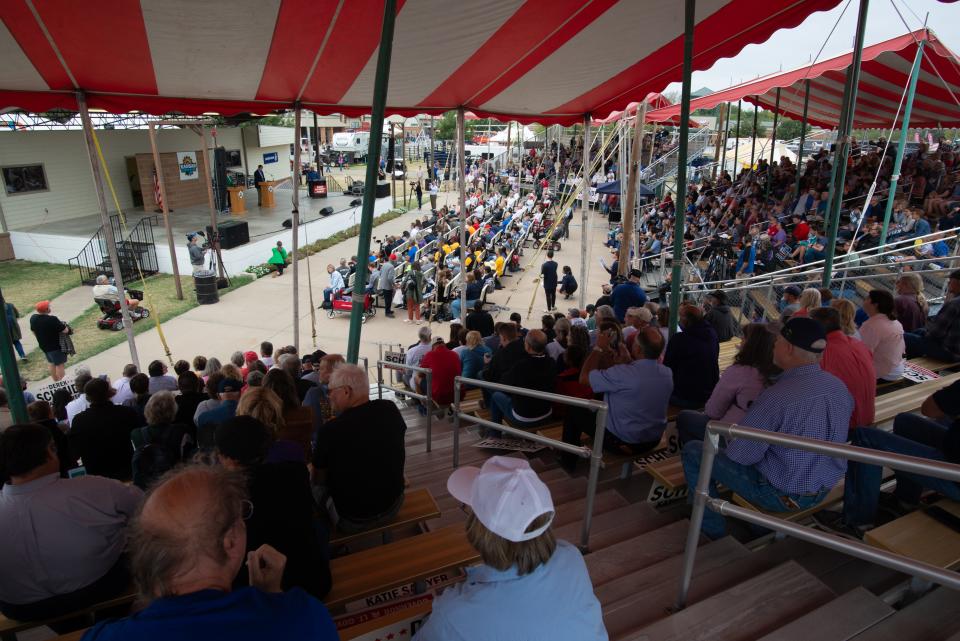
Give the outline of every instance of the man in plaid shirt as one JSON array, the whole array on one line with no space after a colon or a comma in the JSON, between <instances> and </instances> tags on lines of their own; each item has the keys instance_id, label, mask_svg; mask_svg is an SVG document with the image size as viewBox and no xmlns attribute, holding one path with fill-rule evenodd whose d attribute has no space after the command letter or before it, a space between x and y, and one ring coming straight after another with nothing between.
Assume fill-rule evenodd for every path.
<instances>
[{"instance_id":1,"label":"man in plaid shirt","mask_svg":"<svg viewBox=\"0 0 960 641\"><path fill-rule=\"evenodd\" d=\"M739 425L785 434L841 443L846 441L854 401L843 382L819 367L820 356L826 345L824 330L819 323L808 318L793 318L783 326L774 346L774 363L784 371L777 382L762 392L749 408ZM715 458L709 490L711 496L716 497L718 482L761 509L774 512L802 510L819 503L845 473L845 460L746 439L739 439L728 444ZM688 486L694 488L699 478L703 441L689 441L682 450L682 462ZM723 517L708 508L704 514L702 530L711 540L724 536L726 529Z\"/></svg>"},{"instance_id":2,"label":"man in plaid shirt","mask_svg":"<svg viewBox=\"0 0 960 641\"><path fill-rule=\"evenodd\" d=\"M935 317L927 322L926 327L904 335L907 359L925 356L947 362L960 362L960 270L955 270L950 275L948 282L948 291L945 302Z\"/></svg>"}]
</instances>

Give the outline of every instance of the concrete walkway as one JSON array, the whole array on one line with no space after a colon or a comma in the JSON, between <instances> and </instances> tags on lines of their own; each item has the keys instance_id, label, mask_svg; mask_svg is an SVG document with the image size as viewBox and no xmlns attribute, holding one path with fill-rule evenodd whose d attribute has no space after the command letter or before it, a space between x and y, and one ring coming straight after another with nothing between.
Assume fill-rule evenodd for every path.
<instances>
[{"instance_id":1,"label":"concrete walkway","mask_svg":"<svg viewBox=\"0 0 960 641\"><path fill-rule=\"evenodd\" d=\"M293 342L293 317L291 311L292 274L289 268L282 277L261 279L223 297L218 304L197 307L163 324L163 329L175 360L192 360L195 355L215 356L225 363L235 350L257 350L261 341L270 340L276 348ZM491 301L505 307L494 317L505 321L513 310L521 312L526 326L538 327L546 306L542 293L534 281L546 256L528 248L520 262L525 268L533 260L532 266L505 279L505 288L493 294ZM307 261L300 262L300 284L298 294L300 302L300 351L305 353L319 348L332 353L346 351L349 322L347 314L328 319L325 310L316 309L316 343L312 337ZM398 310L396 319L386 319L381 311L363 326L360 354L369 358L372 380L375 376L379 342L408 345L416 342L418 326L404 323L405 310ZM352 238L309 258L313 287L314 308L322 303L322 291L329 281L325 267L356 253L358 239ZM592 302L600 294L600 285L608 279L596 260L602 255L607 219L592 211L590 215L593 227L588 264L587 301ZM85 364L96 374L105 373L115 378L131 359L127 344L123 343L86 360ZM570 227L571 238L563 241L563 249L554 257L561 266L570 265L579 280L581 216L578 210ZM137 344L141 369L145 371L150 361L165 357L156 331L137 336ZM413 211L374 228L373 236L400 233L424 212ZM433 324L434 331L449 335L449 324ZM67 364L68 377L80 363L71 361ZM50 379L31 384L31 390L47 385ZM528 309L536 287L537 295L529 318ZM557 307L565 309L562 296Z\"/></svg>"},{"instance_id":2,"label":"concrete walkway","mask_svg":"<svg viewBox=\"0 0 960 641\"><path fill-rule=\"evenodd\" d=\"M90 307L94 305L92 287L81 285L64 293L50 301L52 314L56 316L62 321L69 324L72 320L78 317ZM29 329L29 318L34 313L33 309L19 309L20 313L24 316L19 320L23 336L21 341L26 353L29 353L38 346L35 336Z\"/></svg>"}]
</instances>

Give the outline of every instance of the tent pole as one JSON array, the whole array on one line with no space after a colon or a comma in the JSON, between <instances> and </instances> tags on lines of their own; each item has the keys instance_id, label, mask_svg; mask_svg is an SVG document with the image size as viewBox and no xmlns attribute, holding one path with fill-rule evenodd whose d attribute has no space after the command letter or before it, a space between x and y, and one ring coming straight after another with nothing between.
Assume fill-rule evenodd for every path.
<instances>
[{"instance_id":1,"label":"tent pole","mask_svg":"<svg viewBox=\"0 0 960 641\"><path fill-rule=\"evenodd\" d=\"M292 261L292 294L293 332L293 344L299 355L299 341L300 337L299 324L299 230L300 222L299 205L300 180L302 175L301 158L301 140L300 135L302 111L301 106L299 102L294 104L295 111L295 128L296 136L294 153L292 208L292 243L291 247ZM366 266L366 259L361 265ZM356 268L360 270L360 264Z\"/></svg>"},{"instance_id":2,"label":"tent pole","mask_svg":"<svg viewBox=\"0 0 960 641\"><path fill-rule=\"evenodd\" d=\"M800 199L800 184L806 132L808 116L808 109L810 90L810 79L805 79L805 91L803 107L803 112L801 124L800 144L799 146L797 163L796 168L795 195Z\"/></svg>"},{"instance_id":3,"label":"tent pole","mask_svg":"<svg viewBox=\"0 0 960 641\"><path fill-rule=\"evenodd\" d=\"M737 106L738 112L737 123L735 133L735 149L734 160L733 181L736 182L739 171L737 171L739 163L738 157L740 130L740 125L742 114L742 99L740 99Z\"/></svg>"},{"instance_id":4,"label":"tent pole","mask_svg":"<svg viewBox=\"0 0 960 641\"><path fill-rule=\"evenodd\" d=\"M619 251L618 266L618 273L623 276L630 272L631 251L635 240L635 211L639 174L644 125L647 109L647 103L645 99L638 109L635 122L633 141L630 148L629 171L627 178L627 188L623 204L621 225L622 231L622 240Z\"/></svg>"},{"instance_id":5,"label":"tent pole","mask_svg":"<svg viewBox=\"0 0 960 641\"><path fill-rule=\"evenodd\" d=\"M922 39L919 43L913 64L903 117L900 136L885 207L884 217L880 240L880 247L884 246L887 239L889 224L899 179L911 115L923 54L923 50L926 40Z\"/></svg>"},{"instance_id":6,"label":"tent pole","mask_svg":"<svg viewBox=\"0 0 960 641\"><path fill-rule=\"evenodd\" d=\"M714 167L712 171L712 180L716 180L718 173L718 169L723 135L722 131L724 124L724 118L726 111L726 103L721 103L719 111L719 119L716 131L716 142L714 156Z\"/></svg>"},{"instance_id":7,"label":"tent pole","mask_svg":"<svg viewBox=\"0 0 960 641\"><path fill-rule=\"evenodd\" d=\"M755 160L755 154L757 134L758 120L758 116L759 108L755 103L754 105L753 130L751 152L751 171L753 171Z\"/></svg>"},{"instance_id":8,"label":"tent pole","mask_svg":"<svg viewBox=\"0 0 960 641\"><path fill-rule=\"evenodd\" d=\"M316 112L313 112L313 122L315 146L314 147L314 161L318 172L322 174L322 170L320 148L320 137L318 123L318 118Z\"/></svg>"},{"instance_id":9,"label":"tent pole","mask_svg":"<svg viewBox=\"0 0 960 641\"><path fill-rule=\"evenodd\" d=\"M457 111L456 119L457 127L457 137L456 141L457 147L458 179L458 204L460 212L460 242L459 252L461 273L460 294L460 322L462 327L467 327L465 322L467 311L466 283L467 269L466 265L467 247L465 196L466 183L465 178L465 115L464 108L460 107Z\"/></svg>"},{"instance_id":10,"label":"tent pole","mask_svg":"<svg viewBox=\"0 0 960 641\"><path fill-rule=\"evenodd\" d=\"M850 150L850 138L856 106L857 92L864 41L869 0L860 0L856 38L853 51L853 61L847 72L847 80L842 111L841 129L838 133L837 148L835 159L835 176L829 208L829 229L823 275L823 288L830 287L839 224L841 203L843 198L846 173L846 165Z\"/></svg>"},{"instance_id":11,"label":"tent pole","mask_svg":"<svg viewBox=\"0 0 960 641\"><path fill-rule=\"evenodd\" d=\"M157 182L159 186L162 203L161 206L164 223L175 281L176 292L178 300L183 300L183 293L180 279L169 214L169 205L156 137L155 123L151 122L149 125L149 136Z\"/></svg>"},{"instance_id":12,"label":"tent pole","mask_svg":"<svg viewBox=\"0 0 960 641\"><path fill-rule=\"evenodd\" d=\"M208 146L208 140L205 128L200 124L199 131L202 143L203 155L204 164L203 162L204 179L206 183L208 202L208 206L210 210L211 227L216 238L218 230L217 219L217 213L212 186L212 182L209 164L210 162L210 154ZM225 277L225 270L221 261L217 261L219 278ZM215 240L211 238L211 243ZM219 244L219 239L215 241Z\"/></svg>"},{"instance_id":13,"label":"tent pole","mask_svg":"<svg viewBox=\"0 0 960 641\"><path fill-rule=\"evenodd\" d=\"M685 211L689 126L691 91L691 79L694 37L696 0L685 0L684 19L684 47L680 123L680 136L677 167L673 259L672 261L669 332L671 337L675 334L678 326L679 310L681 299L684 229L685 231Z\"/></svg>"},{"instance_id":14,"label":"tent pole","mask_svg":"<svg viewBox=\"0 0 960 641\"><path fill-rule=\"evenodd\" d=\"M591 116L588 112L584 117L584 135L583 139L582 174L583 185L581 192L581 256L579 294L579 309L585 309L586 303L586 286L588 266L587 262L589 217L591 182Z\"/></svg>"},{"instance_id":15,"label":"tent pole","mask_svg":"<svg viewBox=\"0 0 960 641\"><path fill-rule=\"evenodd\" d=\"M775 161L775 147L776 137L779 115L780 100L781 94L781 90L778 86L776 92L773 127L771 137L771 141L770 160L767 172L766 190L766 197L769 197L770 190L773 177L773 165Z\"/></svg>"},{"instance_id":16,"label":"tent pole","mask_svg":"<svg viewBox=\"0 0 960 641\"><path fill-rule=\"evenodd\" d=\"M378 162L382 145L383 124L388 87L396 11L396 0L384 0L384 11L374 86L369 144L358 243L357 257L361 264L358 268L366 269L366 262L369 258L376 194ZM354 364L358 362L364 303L364 287L355 287L352 294L352 305L347 354L347 361Z\"/></svg>"},{"instance_id":17,"label":"tent pole","mask_svg":"<svg viewBox=\"0 0 960 641\"><path fill-rule=\"evenodd\" d=\"M103 187L101 170L93 137L93 127L88 110L85 96L82 91L77 91L77 101L82 122L85 142L92 173L108 255L110 260L117 290L120 308L132 362L139 369L140 365L134 335L133 323L127 303L121 265L113 226L108 213L106 199ZM165 212L166 210L166 197L163 195ZM172 253L172 236L170 236L171 249ZM176 263L174 257L174 268L176 271ZM179 286L179 277L176 282Z\"/></svg>"},{"instance_id":18,"label":"tent pole","mask_svg":"<svg viewBox=\"0 0 960 641\"><path fill-rule=\"evenodd\" d=\"M430 161L429 169L427 173L429 177L428 185L436 180L436 176L434 174L434 164L435 160L434 149L434 134L435 118L432 114L430 117L430 146L429 163Z\"/></svg>"},{"instance_id":19,"label":"tent pole","mask_svg":"<svg viewBox=\"0 0 960 641\"><path fill-rule=\"evenodd\" d=\"M386 168L390 171L390 177L392 185L391 190L393 207L397 208L396 177L393 168L395 166L396 150L396 143L394 129L394 123L390 122L390 136L394 151L393 155L389 158L392 166ZM379 159L376 160L379 164Z\"/></svg>"}]
</instances>

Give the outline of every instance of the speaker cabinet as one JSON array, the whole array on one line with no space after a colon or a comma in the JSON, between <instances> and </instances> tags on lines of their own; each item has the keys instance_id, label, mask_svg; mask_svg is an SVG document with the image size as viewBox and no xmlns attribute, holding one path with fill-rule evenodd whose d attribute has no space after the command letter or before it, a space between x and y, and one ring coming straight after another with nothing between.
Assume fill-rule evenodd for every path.
<instances>
[{"instance_id":1,"label":"speaker cabinet","mask_svg":"<svg viewBox=\"0 0 960 641\"><path fill-rule=\"evenodd\" d=\"M376 198L380 198L389 197L391 194L390 183L386 181L379 181L376 187Z\"/></svg>"},{"instance_id":2,"label":"speaker cabinet","mask_svg":"<svg viewBox=\"0 0 960 641\"><path fill-rule=\"evenodd\" d=\"M229 249L249 243L249 236L248 225L246 221L233 220L229 220L218 224L218 230L220 234L220 245L222 249ZM212 236L213 231L211 226L206 227L208 238Z\"/></svg>"}]
</instances>

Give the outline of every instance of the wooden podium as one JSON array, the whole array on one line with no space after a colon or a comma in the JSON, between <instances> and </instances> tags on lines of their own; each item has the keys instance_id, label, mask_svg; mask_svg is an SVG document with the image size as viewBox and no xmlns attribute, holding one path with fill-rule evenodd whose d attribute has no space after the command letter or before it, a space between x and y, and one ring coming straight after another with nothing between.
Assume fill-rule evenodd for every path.
<instances>
[{"instance_id":1,"label":"wooden podium","mask_svg":"<svg viewBox=\"0 0 960 641\"><path fill-rule=\"evenodd\" d=\"M275 199L274 197L276 184L277 186L283 181L265 181L258 184L261 196L261 207L267 208L271 208L275 206Z\"/></svg>"},{"instance_id":2,"label":"wooden podium","mask_svg":"<svg viewBox=\"0 0 960 641\"><path fill-rule=\"evenodd\" d=\"M229 194L229 199L231 214L240 214L246 212L245 204L244 189L241 187L228 187L227 190Z\"/></svg>"}]
</instances>

